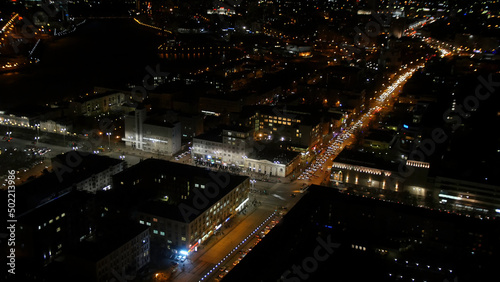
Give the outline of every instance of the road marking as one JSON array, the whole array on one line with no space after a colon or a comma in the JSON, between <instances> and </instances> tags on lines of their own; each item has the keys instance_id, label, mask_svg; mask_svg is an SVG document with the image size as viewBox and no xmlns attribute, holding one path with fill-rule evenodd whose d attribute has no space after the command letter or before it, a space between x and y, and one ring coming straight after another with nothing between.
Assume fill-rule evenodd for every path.
<instances>
[{"instance_id":1,"label":"road marking","mask_svg":"<svg viewBox=\"0 0 500 282\"><path fill-rule=\"evenodd\" d=\"M286 200L284 198L276 194L272 194L273 196L279 199L284 200Z\"/></svg>"}]
</instances>

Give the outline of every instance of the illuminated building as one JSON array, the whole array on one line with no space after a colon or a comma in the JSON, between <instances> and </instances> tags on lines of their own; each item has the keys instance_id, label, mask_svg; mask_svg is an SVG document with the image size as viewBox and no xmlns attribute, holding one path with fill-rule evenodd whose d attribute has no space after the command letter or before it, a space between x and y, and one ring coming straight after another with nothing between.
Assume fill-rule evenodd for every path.
<instances>
[{"instance_id":1,"label":"illuminated building","mask_svg":"<svg viewBox=\"0 0 500 282\"><path fill-rule=\"evenodd\" d=\"M138 202L136 221L150 227L152 240L171 249L194 251L197 246L213 235L226 222L233 216L244 209L248 203L249 191L249 178L224 172L215 172L202 168L155 159L148 159L114 176L114 183L118 186L117 190L128 191L133 194L132 199Z\"/></svg>"},{"instance_id":2,"label":"illuminated building","mask_svg":"<svg viewBox=\"0 0 500 282\"><path fill-rule=\"evenodd\" d=\"M181 150L181 124L178 120L173 120L167 116L161 115L152 115L147 118L146 109L142 107L139 107L132 113L125 117L125 137L121 139L125 142L126 146L136 149L149 152L167 155L172 155Z\"/></svg>"},{"instance_id":3,"label":"illuminated building","mask_svg":"<svg viewBox=\"0 0 500 282\"><path fill-rule=\"evenodd\" d=\"M202 160L211 162L215 164L227 165L244 166L245 158L251 155L253 151L253 136L251 128L236 126L231 126L216 130L197 136L193 140L192 155L195 160Z\"/></svg>"}]
</instances>

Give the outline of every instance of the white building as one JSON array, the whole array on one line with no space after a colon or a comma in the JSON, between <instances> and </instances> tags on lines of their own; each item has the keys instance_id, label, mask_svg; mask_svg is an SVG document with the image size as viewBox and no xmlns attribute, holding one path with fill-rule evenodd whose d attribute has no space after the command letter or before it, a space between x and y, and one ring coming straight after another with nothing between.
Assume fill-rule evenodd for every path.
<instances>
[{"instance_id":1,"label":"white building","mask_svg":"<svg viewBox=\"0 0 500 282\"><path fill-rule=\"evenodd\" d=\"M289 151L283 150L277 150L265 149L257 153L259 154L252 158L246 158L244 166L247 171L272 176L285 177L293 172L297 167L300 163L300 153L296 152Z\"/></svg>"},{"instance_id":2,"label":"white building","mask_svg":"<svg viewBox=\"0 0 500 282\"><path fill-rule=\"evenodd\" d=\"M213 163L225 165L231 164L232 165L243 167L245 162L245 159L250 156L253 151L253 132L251 128L236 126L222 128L224 129L203 134L193 138L192 155L195 160L200 160L209 161Z\"/></svg>"},{"instance_id":3,"label":"white building","mask_svg":"<svg viewBox=\"0 0 500 282\"><path fill-rule=\"evenodd\" d=\"M145 109L138 109L132 114L125 117L125 137L121 139L126 142L126 146L145 151L150 152L167 155L172 155L181 150L181 122L170 122L166 119L163 119L161 115L154 116L148 118Z\"/></svg>"}]
</instances>

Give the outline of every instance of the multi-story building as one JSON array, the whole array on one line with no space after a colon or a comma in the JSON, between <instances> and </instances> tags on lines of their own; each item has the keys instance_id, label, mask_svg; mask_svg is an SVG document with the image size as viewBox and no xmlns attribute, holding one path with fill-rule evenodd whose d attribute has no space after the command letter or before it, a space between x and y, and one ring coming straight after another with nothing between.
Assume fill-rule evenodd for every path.
<instances>
[{"instance_id":1,"label":"multi-story building","mask_svg":"<svg viewBox=\"0 0 500 282\"><path fill-rule=\"evenodd\" d=\"M253 131L251 128L240 126L231 126L219 129L197 136L193 138L192 155L195 160L204 160L219 164L226 165L244 166L245 159L251 155L253 151Z\"/></svg>"},{"instance_id":2,"label":"multi-story building","mask_svg":"<svg viewBox=\"0 0 500 282\"><path fill-rule=\"evenodd\" d=\"M464 180L457 177L441 176L436 176L434 179L435 196L439 201L440 203L462 210L487 213L492 214L497 214L500 210L500 185L481 183L477 181Z\"/></svg>"},{"instance_id":3,"label":"multi-story building","mask_svg":"<svg viewBox=\"0 0 500 282\"><path fill-rule=\"evenodd\" d=\"M112 158L105 156L100 156L93 154L83 155L73 151L65 154L61 154L51 159L52 166L55 174L61 183L68 183L68 186L80 191L84 191L95 194L98 191L105 191L112 188L112 177L113 175L122 171L126 168L126 162L122 160Z\"/></svg>"},{"instance_id":4,"label":"multi-story building","mask_svg":"<svg viewBox=\"0 0 500 282\"><path fill-rule=\"evenodd\" d=\"M296 169L300 163L301 153L284 150L278 150L269 148L265 148L265 149L258 151L256 155L253 157L246 158L244 167L249 172L253 172L270 176L285 177L292 173Z\"/></svg>"},{"instance_id":5,"label":"multi-story building","mask_svg":"<svg viewBox=\"0 0 500 282\"><path fill-rule=\"evenodd\" d=\"M146 109L139 107L133 112L125 117L125 137L121 139L125 142L126 146L145 151L167 155L172 155L181 150L181 123L178 121L169 119L169 118L163 115L159 115L147 117Z\"/></svg>"},{"instance_id":6,"label":"multi-story building","mask_svg":"<svg viewBox=\"0 0 500 282\"><path fill-rule=\"evenodd\" d=\"M88 281L110 281L117 280L130 275L132 278L136 273L150 262L150 229L149 227L130 222L120 228L110 228L112 235L101 237L96 240L90 240L82 242L78 247L67 256L67 264L72 268L81 272L82 277Z\"/></svg>"},{"instance_id":7,"label":"multi-story building","mask_svg":"<svg viewBox=\"0 0 500 282\"><path fill-rule=\"evenodd\" d=\"M24 127L29 127L30 125L30 120L28 117L24 116L20 116L13 114L9 114L4 111L0 111L0 124L3 125L13 126Z\"/></svg>"},{"instance_id":8,"label":"multi-story building","mask_svg":"<svg viewBox=\"0 0 500 282\"><path fill-rule=\"evenodd\" d=\"M80 242L80 238L85 238L91 234L92 226L88 217L87 203L90 195L83 192L79 192L75 191L58 195L58 197L46 202L40 203L40 198L44 198L46 195L33 193L32 191L25 191L24 186L19 186L17 194L24 198L16 212L18 213L16 231L16 259L18 263L18 269L25 271L25 276L29 273L36 272L41 268L49 264ZM49 182L48 185L54 184Z\"/></svg>"},{"instance_id":9,"label":"multi-story building","mask_svg":"<svg viewBox=\"0 0 500 282\"><path fill-rule=\"evenodd\" d=\"M125 101L125 94L121 92L116 92L108 92L100 93L93 95L89 95L72 102L71 107L74 114L82 114L88 116L93 116L109 112L113 110L118 110Z\"/></svg>"},{"instance_id":10,"label":"multi-story building","mask_svg":"<svg viewBox=\"0 0 500 282\"><path fill-rule=\"evenodd\" d=\"M136 221L151 228L152 241L173 250L182 251L194 251L197 246L216 232L226 222L233 216L246 207L249 195L249 178L224 172L215 172L197 167L155 159L148 159L114 176L114 180L117 186L124 191L139 193L133 200L138 201L137 216Z\"/></svg>"},{"instance_id":11,"label":"multi-story building","mask_svg":"<svg viewBox=\"0 0 500 282\"><path fill-rule=\"evenodd\" d=\"M402 160L396 163L375 156L371 153L348 150L343 150L336 158L332 165L330 181L337 187L341 188L353 186L358 186L370 188L385 189L398 192L407 191L411 194L418 197L432 197L432 190L427 182L427 180L430 164L427 162L423 162L411 160Z\"/></svg>"},{"instance_id":12,"label":"multi-story building","mask_svg":"<svg viewBox=\"0 0 500 282\"><path fill-rule=\"evenodd\" d=\"M311 148L320 142L323 136L328 134L329 130L328 122L323 122L321 117L308 111L288 109L286 107L282 108L274 107L261 107L256 112L255 116L252 117L255 130L255 135L256 139L272 140L279 141L287 141L299 145Z\"/></svg>"},{"instance_id":13,"label":"multi-story building","mask_svg":"<svg viewBox=\"0 0 500 282\"><path fill-rule=\"evenodd\" d=\"M73 131L73 126L71 121L62 119L60 120L48 120L40 121L40 123L35 125L35 128L39 126L39 131L53 133L68 135L69 134Z\"/></svg>"}]
</instances>

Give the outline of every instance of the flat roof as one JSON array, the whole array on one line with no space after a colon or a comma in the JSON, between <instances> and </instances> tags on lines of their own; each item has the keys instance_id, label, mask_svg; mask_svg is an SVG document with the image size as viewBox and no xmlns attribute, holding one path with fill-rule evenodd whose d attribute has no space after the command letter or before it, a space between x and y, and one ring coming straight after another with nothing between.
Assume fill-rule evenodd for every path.
<instances>
[{"instance_id":1,"label":"flat roof","mask_svg":"<svg viewBox=\"0 0 500 282\"><path fill-rule=\"evenodd\" d=\"M148 229L150 227L130 221L119 224L110 221L106 226L105 236L96 236L94 241L83 241L73 250L69 254L73 256L93 262L97 262L113 252Z\"/></svg>"},{"instance_id":2,"label":"flat roof","mask_svg":"<svg viewBox=\"0 0 500 282\"><path fill-rule=\"evenodd\" d=\"M173 176L186 179L191 183L191 189L188 198L180 201L164 202L151 197L145 202L139 204L138 211L155 215L179 221L187 221L181 211L182 204L193 207L194 197L199 193L204 194L203 189L194 187L195 181L203 180L207 183L214 182L219 188L219 192L211 198L206 198L210 201L201 209L196 209L199 213L203 213L207 209L249 178L250 177L231 174L227 172L214 172L206 168L171 162L163 160L150 158L143 161L115 175L114 179L121 181L127 180L132 181L136 180L138 175L145 178L153 179L161 175ZM179 186L174 187L173 183L165 182L161 184L144 184L141 186L142 180L139 184L134 186L138 189L145 189L152 190L160 188L163 189L184 189ZM199 214L195 216L192 215L187 219L189 222L195 219ZM216 180L218 176L220 181ZM227 186L225 184L227 178Z\"/></svg>"},{"instance_id":3,"label":"flat roof","mask_svg":"<svg viewBox=\"0 0 500 282\"><path fill-rule=\"evenodd\" d=\"M86 153L81 153L77 151L70 151L64 154L60 154L52 158L52 163L53 171L19 185L16 189L17 198L16 205L16 213L20 214L34 208L43 203L58 196L64 191L71 188L74 184L82 181L113 166L124 161L115 159L109 157Z\"/></svg>"},{"instance_id":4,"label":"flat roof","mask_svg":"<svg viewBox=\"0 0 500 282\"><path fill-rule=\"evenodd\" d=\"M264 159L273 162L278 162L285 165L289 163L295 159L296 157L300 155L300 153L278 148L274 146L266 146L263 150L259 151L256 152L257 156L257 159Z\"/></svg>"},{"instance_id":5,"label":"flat roof","mask_svg":"<svg viewBox=\"0 0 500 282\"><path fill-rule=\"evenodd\" d=\"M391 171L397 171L398 169L399 162L393 162L385 160L381 158L370 152L362 152L355 150L349 150L345 149L335 158L334 162L360 166L373 168L386 170Z\"/></svg>"},{"instance_id":6,"label":"flat roof","mask_svg":"<svg viewBox=\"0 0 500 282\"><path fill-rule=\"evenodd\" d=\"M491 263L499 249L496 238L500 235L498 220L484 220L451 214L444 212L340 193L336 188L312 185L299 201L259 243L224 277L221 281L261 281L264 276L264 281L301 280L299 275L308 277L303 281L387 281L390 273L394 276L416 277L419 281L426 280L442 281L453 275L472 281L484 280L497 270L496 264ZM456 253L469 253L473 245L480 242L483 246L482 255L466 260ZM413 251L398 251L416 238L422 241L412 244ZM439 255L436 255L436 234L439 234ZM388 254L380 254L380 249L388 250ZM420 262L423 267L415 267L415 262ZM412 263L411 267L405 264L405 259ZM437 267L442 267L444 271L439 273ZM474 271L482 267L484 271ZM424 266L431 265L431 270ZM399 262L393 261L395 256ZM454 269L450 275L449 269Z\"/></svg>"},{"instance_id":7,"label":"flat roof","mask_svg":"<svg viewBox=\"0 0 500 282\"><path fill-rule=\"evenodd\" d=\"M214 129L207 132L194 137L194 139L198 139L208 141L221 143L223 142L222 131L221 129Z\"/></svg>"}]
</instances>

